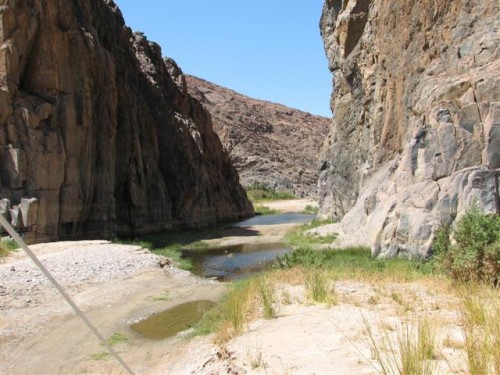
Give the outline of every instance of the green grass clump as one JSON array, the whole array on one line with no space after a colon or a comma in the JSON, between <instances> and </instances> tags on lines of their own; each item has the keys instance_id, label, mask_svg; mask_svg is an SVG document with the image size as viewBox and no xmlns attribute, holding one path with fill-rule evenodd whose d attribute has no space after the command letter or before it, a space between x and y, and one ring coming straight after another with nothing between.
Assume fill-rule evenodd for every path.
<instances>
[{"instance_id":1,"label":"green grass clump","mask_svg":"<svg viewBox=\"0 0 500 375\"><path fill-rule=\"evenodd\" d=\"M164 291L166 292L163 292L158 295L152 297L151 299L154 301L166 301L170 300L169 292L168 291Z\"/></svg>"},{"instance_id":2,"label":"green grass clump","mask_svg":"<svg viewBox=\"0 0 500 375\"><path fill-rule=\"evenodd\" d=\"M258 215L267 215L276 214L280 211L273 209L272 209L267 206L263 205L255 205L254 208L255 214Z\"/></svg>"},{"instance_id":3,"label":"green grass clump","mask_svg":"<svg viewBox=\"0 0 500 375\"><path fill-rule=\"evenodd\" d=\"M284 242L294 249L312 249L315 245L326 244L331 244L335 240L336 236L335 234L322 236L310 234L305 233L309 230L323 225L324 225L333 223L331 220L327 220L313 219L311 222L304 224L293 229L286 234L284 238Z\"/></svg>"},{"instance_id":4,"label":"green grass clump","mask_svg":"<svg viewBox=\"0 0 500 375\"><path fill-rule=\"evenodd\" d=\"M203 335L215 332L218 333L219 338L218 341L226 341L235 335L243 331L245 320L245 315L249 299L251 297L252 279L248 279L236 282L231 285L226 295L218 305L203 315L202 319L194 326L193 335Z\"/></svg>"},{"instance_id":5,"label":"green grass clump","mask_svg":"<svg viewBox=\"0 0 500 375\"><path fill-rule=\"evenodd\" d=\"M299 266L322 268L329 269L331 276L336 279L346 278L353 279L393 279L396 281L411 281L425 276L429 276L432 272L432 268L428 263L418 260L412 260L397 258L383 259L381 260L372 258L370 249L367 247L349 247L351 248L339 249L315 250L309 248L296 250L277 259L273 266L279 269L287 269Z\"/></svg>"},{"instance_id":6,"label":"green grass clump","mask_svg":"<svg viewBox=\"0 0 500 375\"><path fill-rule=\"evenodd\" d=\"M257 279L257 283L259 291L260 298L262 303L263 309L264 319L272 319L276 317L276 313L273 304L275 299L274 290L267 279L265 277L261 277Z\"/></svg>"},{"instance_id":7,"label":"green grass clump","mask_svg":"<svg viewBox=\"0 0 500 375\"><path fill-rule=\"evenodd\" d=\"M128 337L122 333L116 332L112 334L106 341L108 345L113 346L119 343L125 343L129 341Z\"/></svg>"},{"instance_id":8,"label":"green grass clump","mask_svg":"<svg viewBox=\"0 0 500 375\"><path fill-rule=\"evenodd\" d=\"M454 229L444 226L437 231L433 244L433 262L438 270L447 274L454 279L464 282L483 282L490 285L499 286L500 282L500 216L492 214L485 214L474 204L457 223ZM455 239L453 244L450 238Z\"/></svg>"},{"instance_id":9,"label":"green grass clump","mask_svg":"<svg viewBox=\"0 0 500 375\"><path fill-rule=\"evenodd\" d=\"M0 257L4 257L9 255L10 252L17 249L18 247L17 243L14 240L8 239L4 240L1 240L0 243Z\"/></svg>"},{"instance_id":10,"label":"green grass clump","mask_svg":"<svg viewBox=\"0 0 500 375\"><path fill-rule=\"evenodd\" d=\"M462 296L463 306L463 327L465 339L465 349L468 367L468 373L473 375L494 374L500 374L500 300L497 295L493 295L493 299L483 296L479 297L469 290Z\"/></svg>"},{"instance_id":11,"label":"green grass clump","mask_svg":"<svg viewBox=\"0 0 500 375\"><path fill-rule=\"evenodd\" d=\"M244 331L246 323L257 317L262 317L266 319L271 319L276 317L276 313L274 305L276 298L275 299L274 280L267 274L265 275L258 275L248 279L237 281L231 285L226 295L218 305L204 314L201 320L195 325L192 335L202 335L215 333L215 341L218 343L223 343Z\"/></svg>"},{"instance_id":12,"label":"green grass clump","mask_svg":"<svg viewBox=\"0 0 500 375\"><path fill-rule=\"evenodd\" d=\"M90 356L93 360L98 361L104 360L109 358L111 354L108 352L98 352L100 353L91 354Z\"/></svg>"},{"instance_id":13,"label":"green grass clump","mask_svg":"<svg viewBox=\"0 0 500 375\"><path fill-rule=\"evenodd\" d=\"M246 187L247 196L249 200L255 203L266 201L279 200L283 200L296 199L296 196L291 192L287 190L283 189L277 189L266 184L262 183L255 183L251 185Z\"/></svg>"},{"instance_id":14,"label":"green grass clump","mask_svg":"<svg viewBox=\"0 0 500 375\"><path fill-rule=\"evenodd\" d=\"M334 290L331 284L331 279L328 274L325 270L311 267L305 271L305 284L308 298L314 302L332 304L336 303L334 296Z\"/></svg>"},{"instance_id":15,"label":"green grass clump","mask_svg":"<svg viewBox=\"0 0 500 375\"><path fill-rule=\"evenodd\" d=\"M318 206L306 205L302 213L305 214L312 214L314 215L318 213L319 209L319 207Z\"/></svg>"},{"instance_id":16,"label":"green grass clump","mask_svg":"<svg viewBox=\"0 0 500 375\"><path fill-rule=\"evenodd\" d=\"M193 231L191 232L167 232L143 236L139 239L126 240L122 239L117 239L113 242L118 243L140 246L148 249L155 254L163 256L172 259L175 264L180 268L186 270L192 270L193 266L191 260L189 259L182 258L182 249L199 249L209 247L205 243L201 242L201 239L206 238L206 231Z\"/></svg>"},{"instance_id":17,"label":"green grass clump","mask_svg":"<svg viewBox=\"0 0 500 375\"><path fill-rule=\"evenodd\" d=\"M364 322L372 355L378 365L377 369L378 373L385 375L407 374L418 375L430 375L435 373L435 364L434 360L436 349L436 337L434 331L427 318L423 318L414 324L408 323L401 324L396 331L396 335L392 335L390 331L384 328L380 329L379 335L375 334L373 326L365 319Z\"/></svg>"},{"instance_id":18,"label":"green grass clump","mask_svg":"<svg viewBox=\"0 0 500 375\"><path fill-rule=\"evenodd\" d=\"M150 249L153 253L172 259L176 265L180 268L184 270L192 270L193 266L190 259L182 258L182 246L179 244L173 244L160 248L156 248Z\"/></svg>"}]
</instances>

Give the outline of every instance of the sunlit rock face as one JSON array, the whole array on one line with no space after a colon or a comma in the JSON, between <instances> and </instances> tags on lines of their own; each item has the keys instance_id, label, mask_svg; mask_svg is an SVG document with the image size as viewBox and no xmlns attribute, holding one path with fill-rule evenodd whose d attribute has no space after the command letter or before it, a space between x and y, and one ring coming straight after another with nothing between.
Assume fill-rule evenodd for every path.
<instances>
[{"instance_id":1,"label":"sunlit rock face","mask_svg":"<svg viewBox=\"0 0 500 375\"><path fill-rule=\"evenodd\" d=\"M498 211L498 184L500 177L500 24L498 1L440 0L406 1L388 0L326 0L320 25L330 68L334 75L334 88L331 105L334 114L329 139L323 150L323 160L319 183L322 215L341 218L344 231L363 232L375 255L429 256L435 230L442 223L451 224L475 201L487 211Z\"/></svg>"},{"instance_id":2,"label":"sunlit rock face","mask_svg":"<svg viewBox=\"0 0 500 375\"><path fill-rule=\"evenodd\" d=\"M212 113L214 128L239 172L243 186L250 186L256 183L263 183L269 186L292 191L297 196L317 196L318 164L318 153L328 133L330 120L325 117L317 116L278 104L255 99L240 94L231 90L192 76L187 76L187 90Z\"/></svg>"},{"instance_id":3,"label":"sunlit rock face","mask_svg":"<svg viewBox=\"0 0 500 375\"><path fill-rule=\"evenodd\" d=\"M119 234L137 234L178 226L194 227L250 215L252 210L237 175L212 128L210 115L199 103L176 85L170 76L158 45L149 41L140 33L134 33L125 25L120 11L111 0L0 0L0 199L0 210L31 241L42 241L73 237L95 237Z\"/></svg>"}]
</instances>

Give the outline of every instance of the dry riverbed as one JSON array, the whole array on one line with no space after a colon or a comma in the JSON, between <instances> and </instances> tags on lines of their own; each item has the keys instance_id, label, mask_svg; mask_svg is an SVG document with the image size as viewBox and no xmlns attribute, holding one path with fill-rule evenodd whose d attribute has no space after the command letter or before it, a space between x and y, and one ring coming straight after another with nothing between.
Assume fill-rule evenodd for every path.
<instances>
[{"instance_id":1,"label":"dry riverbed","mask_svg":"<svg viewBox=\"0 0 500 375\"><path fill-rule=\"evenodd\" d=\"M144 338L129 328L130 324L152 314L185 302L197 300L217 301L226 290L225 284L196 277L172 266L159 267L159 257L137 246L111 244L105 241L77 241L34 245L33 249L105 337L119 333L128 339L113 346L136 374L376 374L375 363L366 332L368 324L374 327L387 327L393 333L400 324L426 315L439 324L436 330L441 346L437 362L442 373L454 373L447 364L455 363L455 373L460 373L462 354L459 348L463 339L459 325L460 315L456 308L458 299L441 285L401 284L386 282L380 284L369 281L335 281L334 285L337 301L336 305L314 304L307 298L304 286L287 279L277 286L275 306L278 317L270 320L258 319L249 324L244 333L223 345L215 344L213 335L191 339L179 335L175 338L157 341ZM105 350L21 251L0 260L0 343L1 374L126 374L115 360L105 354ZM217 242L238 243L255 241L270 242L280 239L291 225L283 225L249 228L255 235L243 237L232 235Z\"/></svg>"},{"instance_id":2,"label":"dry riverbed","mask_svg":"<svg viewBox=\"0 0 500 375\"><path fill-rule=\"evenodd\" d=\"M106 338L117 332L128 338L128 342L118 344L116 348L137 373L151 373L152 369L179 340L153 341L143 338L129 328L130 324L152 314L184 302L203 299L216 301L226 289L222 284L192 276L187 272L168 266L160 269L158 262L160 258L146 250L136 246L110 244L104 241L82 241L33 245L33 250ZM1 338L0 360L3 374L68 374L91 373L99 374L122 373L122 368L114 361L102 354L106 351L39 272L24 255L18 253L13 256L2 260L0 265L1 299Z\"/></svg>"}]
</instances>

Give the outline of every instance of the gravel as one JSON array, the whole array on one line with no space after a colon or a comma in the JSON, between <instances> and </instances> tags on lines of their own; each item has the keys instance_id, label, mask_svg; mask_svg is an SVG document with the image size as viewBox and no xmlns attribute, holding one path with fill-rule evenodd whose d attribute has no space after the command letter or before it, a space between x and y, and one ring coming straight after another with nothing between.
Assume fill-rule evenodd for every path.
<instances>
[{"instance_id":1,"label":"gravel","mask_svg":"<svg viewBox=\"0 0 500 375\"><path fill-rule=\"evenodd\" d=\"M80 241L78 242L63 242L34 245L32 249L43 264L57 281L68 291L74 290L85 284L89 285L102 283L117 277L122 277L158 267L158 263L161 258L138 246L112 244L106 241ZM28 296L31 298L40 297L45 293L53 289L48 280L29 258L16 254L19 259L15 260L8 260L0 265L0 298Z\"/></svg>"}]
</instances>

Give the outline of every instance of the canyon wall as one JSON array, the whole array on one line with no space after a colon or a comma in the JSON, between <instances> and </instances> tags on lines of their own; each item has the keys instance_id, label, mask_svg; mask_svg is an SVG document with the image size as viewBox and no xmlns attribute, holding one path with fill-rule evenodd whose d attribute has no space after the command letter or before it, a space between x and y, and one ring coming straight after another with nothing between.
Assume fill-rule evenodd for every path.
<instances>
[{"instance_id":1,"label":"canyon wall","mask_svg":"<svg viewBox=\"0 0 500 375\"><path fill-rule=\"evenodd\" d=\"M0 211L32 242L78 237L92 237L139 234L178 226L195 227L251 215L253 211L239 182L239 178L212 127L210 114L171 78L169 71L170 62L163 60L159 46L127 28L121 13L112 0L0 0Z\"/></svg>"},{"instance_id":2,"label":"canyon wall","mask_svg":"<svg viewBox=\"0 0 500 375\"><path fill-rule=\"evenodd\" d=\"M425 257L429 255L435 230L442 224L452 224L474 201L488 212L499 212L498 194L500 159L500 33L499 4L497 0L431 0L411 1L389 0L326 0L320 25L330 69L335 77L331 105L334 114L330 134L323 150L319 183L321 215L342 218L341 226L345 233L361 234L371 246L373 255L389 256L400 255Z\"/></svg>"},{"instance_id":3,"label":"canyon wall","mask_svg":"<svg viewBox=\"0 0 500 375\"><path fill-rule=\"evenodd\" d=\"M269 186L292 191L298 196L317 196L318 153L328 133L330 120L325 117L317 116L278 104L251 98L231 90L192 76L186 76L188 91L208 109L213 117L214 128L238 171L243 185L247 186L257 183L263 183Z\"/></svg>"}]
</instances>

